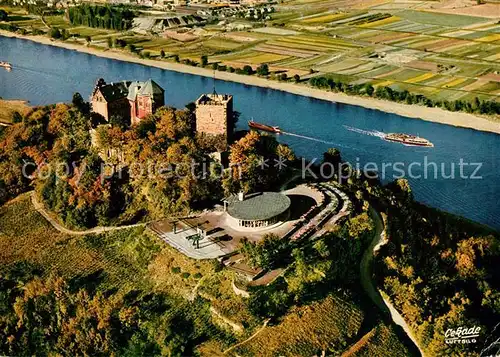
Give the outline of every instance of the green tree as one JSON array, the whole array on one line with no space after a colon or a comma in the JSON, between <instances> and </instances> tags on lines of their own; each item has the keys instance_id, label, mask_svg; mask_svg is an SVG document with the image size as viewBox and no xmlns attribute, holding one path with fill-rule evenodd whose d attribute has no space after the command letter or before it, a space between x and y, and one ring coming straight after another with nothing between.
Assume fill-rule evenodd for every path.
<instances>
[{"instance_id":1,"label":"green tree","mask_svg":"<svg viewBox=\"0 0 500 357\"><path fill-rule=\"evenodd\" d=\"M290 260L291 245L289 240L273 234L266 234L261 241L255 243L251 242L247 239L242 239L240 248L242 252L251 264L255 267L260 267L264 269L272 269L279 265L283 265Z\"/></svg>"},{"instance_id":2,"label":"green tree","mask_svg":"<svg viewBox=\"0 0 500 357\"><path fill-rule=\"evenodd\" d=\"M58 28L52 27L50 31L50 37L54 39L60 39L62 36L61 32Z\"/></svg>"},{"instance_id":3,"label":"green tree","mask_svg":"<svg viewBox=\"0 0 500 357\"><path fill-rule=\"evenodd\" d=\"M118 115L112 115L109 122L110 122L111 125L119 128L123 130L125 130L130 124L127 119L122 116Z\"/></svg>"},{"instance_id":4,"label":"green tree","mask_svg":"<svg viewBox=\"0 0 500 357\"><path fill-rule=\"evenodd\" d=\"M374 87L370 84L366 84L365 89L365 91L367 95L372 96L374 92Z\"/></svg>"},{"instance_id":5,"label":"green tree","mask_svg":"<svg viewBox=\"0 0 500 357\"><path fill-rule=\"evenodd\" d=\"M201 65L204 67L208 65L208 56L206 55L202 55L201 58Z\"/></svg>"},{"instance_id":6,"label":"green tree","mask_svg":"<svg viewBox=\"0 0 500 357\"><path fill-rule=\"evenodd\" d=\"M245 65L242 69L242 73L248 75L252 75L254 72L251 66L249 65Z\"/></svg>"},{"instance_id":7,"label":"green tree","mask_svg":"<svg viewBox=\"0 0 500 357\"><path fill-rule=\"evenodd\" d=\"M14 111L14 113L12 115L12 121L15 125L15 123L19 123L22 122L23 119L22 116L18 111Z\"/></svg>"},{"instance_id":8,"label":"green tree","mask_svg":"<svg viewBox=\"0 0 500 357\"><path fill-rule=\"evenodd\" d=\"M256 71L258 75L262 76L266 76L269 75L269 67L267 63L263 63L258 67Z\"/></svg>"},{"instance_id":9,"label":"green tree","mask_svg":"<svg viewBox=\"0 0 500 357\"><path fill-rule=\"evenodd\" d=\"M323 162L332 164L335 168L339 167L342 161L341 156L341 154L339 150L335 148L329 148L323 155Z\"/></svg>"},{"instance_id":10,"label":"green tree","mask_svg":"<svg viewBox=\"0 0 500 357\"><path fill-rule=\"evenodd\" d=\"M76 91L73 95L72 99L72 103L75 108L83 114L87 116L90 112L90 105L89 103L84 101L80 93Z\"/></svg>"}]
</instances>

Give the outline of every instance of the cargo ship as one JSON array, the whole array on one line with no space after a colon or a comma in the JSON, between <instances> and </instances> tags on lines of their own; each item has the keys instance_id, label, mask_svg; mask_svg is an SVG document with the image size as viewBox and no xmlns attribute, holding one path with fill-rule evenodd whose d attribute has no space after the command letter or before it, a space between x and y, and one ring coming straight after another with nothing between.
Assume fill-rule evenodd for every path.
<instances>
[{"instance_id":1,"label":"cargo ship","mask_svg":"<svg viewBox=\"0 0 500 357\"><path fill-rule=\"evenodd\" d=\"M390 142L395 142L400 143L407 146L416 146L431 147L435 147L432 143L426 139L421 137L408 134L400 133L390 133L384 135L383 139Z\"/></svg>"},{"instance_id":2,"label":"cargo ship","mask_svg":"<svg viewBox=\"0 0 500 357\"><path fill-rule=\"evenodd\" d=\"M251 128L255 129L269 132L279 134L282 132L280 128L277 126L271 126L255 122L252 120L250 121L248 121L248 126Z\"/></svg>"},{"instance_id":3,"label":"cargo ship","mask_svg":"<svg viewBox=\"0 0 500 357\"><path fill-rule=\"evenodd\" d=\"M0 61L0 67L2 67L8 70L11 70L12 67L10 63L2 61Z\"/></svg>"}]
</instances>

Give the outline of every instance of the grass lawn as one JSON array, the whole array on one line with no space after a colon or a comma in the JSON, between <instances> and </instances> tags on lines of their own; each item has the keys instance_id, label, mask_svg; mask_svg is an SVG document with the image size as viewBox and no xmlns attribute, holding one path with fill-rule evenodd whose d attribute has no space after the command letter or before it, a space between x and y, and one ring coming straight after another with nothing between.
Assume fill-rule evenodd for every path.
<instances>
[{"instance_id":1,"label":"grass lawn","mask_svg":"<svg viewBox=\"0 0 500 357\"><path fill-rule=\"evenodd\" d=\"M152 286L148 273L148 267L153 258L161 249L163 244L145 233L142 227L133 229L123 230L96 235L74 236L61 233L56 230L37 212L33 208L29 195L24 194L0 207L0 273L14 269L21 264L31 266L45 277L51 274L57 274L69 280L92 280L95 284L100 283L103 288L131 289Z\"/></svg>"},{"instance_id":2,"label":"grass lawn","mask_svg":"<svg viewBox=\"0 0 500 357\"><path fill-rule=\"evenodd\" d=\"M17 111L22 115L26 114L30 109L26 102L21 100L4 100L0 99L0 122L7 123L11 123L13 114Z\"/></svg>"},{"instance_id":3,"label":"grass lawn","mask_svg":"<svg viewBox=\"0 0 500 357\"><path fill-rule=\"evenodd\" d=\"M332 14L325 14L313 17L308 18L301 21L303 23L326 23L330 22L334 20L337 20L341 18L346 17L346 13L339 13L335 14L331 13Z\"/></svg>"},{"instance_id":4,"label":"grass lawn","mask_svg":"<svg viewBox=\"0 0 500 357\"><path fill-rule=\"evenodd\" d=\"M72 34L79 34L81 38L82 37L86 37L88 36L92 37L102 35L114 34L118 34L118 32L111 30L102 29L80 26L78 27L73 27L68 31Z\"/></svg>"},{"instance_id":5,"label":"grass lawn","mask_svg":"<svg viewBox=\"0 0 500 357\"><path fill-rule=\"evenodd\" d=\"M60 29L67 29L72 27L72 26L69 22L65 21L63 17L59 16L44 16L44 19L48 25L52 27L56 27Z\"/></svg>"},{"instance_id":6,"label":"grass lawn","mask_svg":"<svg viewBox=\"0 0 500 357\"><path fill-rule=\"evenodd\" d=\"M421 23L432 24L443 26L456 27L463 27L472 25L477 23L489 21L489 19L480 17L469 16L448 14L433 13L429 12L421 11L410 10L406 10L401 12L398 12L398 16L406 19L410 21Z\"/></svg>"}]
</instances>

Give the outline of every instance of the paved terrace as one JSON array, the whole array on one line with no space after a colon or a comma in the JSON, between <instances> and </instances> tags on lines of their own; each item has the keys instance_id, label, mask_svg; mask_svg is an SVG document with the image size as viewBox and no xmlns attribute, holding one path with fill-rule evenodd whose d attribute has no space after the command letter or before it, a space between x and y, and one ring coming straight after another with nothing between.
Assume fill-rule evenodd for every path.
<instances>
[{"instance_id":1,"label":"paved terrace","mask_svg":"<svg viewBox=\"0 0 500 357\"><path fill-rule=\"evenodd\" d=\"M283 192L292 200L290 220L269 227L259 228L246 228L233 226L226 212L218 211L209 211L195 217L179 221L176 225L175 234L172 221L166 219L147 226L152 230L164 241L184 254L195 259L211 259L223 257L233 252L238 248L240 240L244 237L253 242L257 242L266 234L275 234L282 237L288 236L293 240L298 240L319 233L319 227L331 222L340 218L339 214L344 215L348 214L346 203L348 199L345 194L332 186L322 186L301 185ZM207 236L199 241L199 249L194 245L192 240L186 239L196 234L198 225L207 231ZM345 203L340 212L336 213L340 200Z\"/></svg>"},{"instance_id":2,"label":"paved terrace","mask_svg":"<svg viewBox=\"0 0 500 357\"><path fill-rule=\"evenodd\" d=\"M228 254L235 250L233 246L224 244L218 232L199 241L199 248L196 247L192 240L186 239L189 237L197 234L197 229L186 225L176 224L176 230L174 234L174 227L172 223L166 220L149 224L149 228L157 234L164 241L184 254L195 259L214 259Z\"/></svg>"}]
</instances>

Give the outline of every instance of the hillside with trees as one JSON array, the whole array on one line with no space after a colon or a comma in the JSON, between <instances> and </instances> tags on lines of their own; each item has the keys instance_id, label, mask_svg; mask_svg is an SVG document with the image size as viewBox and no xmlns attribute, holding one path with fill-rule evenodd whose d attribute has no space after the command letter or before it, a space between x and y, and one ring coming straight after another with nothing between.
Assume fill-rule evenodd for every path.
<instances>
[{"instance_id":1,"label":"hillside with trees","mask_svg":"<svg viewBox=\"0 0 500 357\"><path fill-rule=\"evenodd\" d=\"M46 207L56 214L63 223L71 227L82 228L99 225L124 224L176 214L183 214L200 209L219 201L223 196L241 191L252 192L271 189L278 185L286 170L279 171L271 166L262 169L259 157L266 157L271 161L281 156L289 160L295 159L293 153L287 146L277 143L274 137L260 135L255 132L249 133L231 146L228 165L235 169L227 174L210 154L221 149L220 141L194 132L194 114L192 109L159 108L156 113L137 125L129 127L119 118L111 118L110 125L95 125L96 119L90 114L88 104L84 102L78 93L71 104L60 104L34 108L10 127L6 128L0 140L0 199L4 201L33 188Z\"/></svg>"},{"instance_id":2,"label":"hillside with trees","mask_svg":"<svg viewBox=\"0 0 500 357\"><path fill-rule=\"evenodd\" d=\"M225 194L277 188L291 173L262 167L261 157L296 159L292 151L272 137L249 131L229 148L229 165L239 168L226 175L203 176L203 164L219 171L221 166L211 155L221 143L193 132L193 110L163 107L138 125L129 127L116 117L110 125L96 126L87 104L76 94L72 103L34 108L0 133L0 239L0 342L0 353L11 355L54 354L89 355L170 355L216 355L233 346L232 353L252 356L282 354L296 356L327 353L350 356L388 356L413 355L413 347L405 344L401 332L387 324L387 317L375 307L360 287L360 264L363 254L377 234L373 208L384 214L388 241L377 254L374 275L378 285L413 330L421 346L429 355L444 356L453 355L470 356L497 337L492 333L500 316L498 274L494 266L500 255L497 232L415 202L408 181L400 180L385 186L354 169L349 179L334 184L347 193L353 205L349 215L312 240L294 241L271 234L256 243L243 239L239 249L251 267L280 272L268 285L248 286L249 298L236 296L231 285L239 281L235 273L222 268L219 262L195 261L181 254L141 227L97 235L67 236L53 229L33 208L26 193L34 188L41 202L65 224L71 227L120 224L192 212L216 204ZM475 345L445 344L443 336L447 328L479 326L483 332ZM340 151L331 148L324 154L324 161L340 163ZM265 321L262 335L240 345L235 345L260 330ZM227 319L234 319L241 332L228 325Z\"/></svg>"},{"instance_id":3,"label":"hillside with trees","mask_svg":"<svg viewBox=\"0 0 500 357\"><path fill-rule=\"evenodd\" d=\"M378 280L381 288L414 331L423 349L431 356L469 356L477 353L496 338L495 329L500 318L500 289L497 263L500 257L499 233L461 218L421 205L413 200L410 187L406 181L398 181L389 187L391 194L383 201L387 204L388 226L387 236L389 241L380 251L374 275ZM445 344L445 334L448 328L469 327L480 326L481 332L475 344Z\"/></svg>"}]
</instances>

